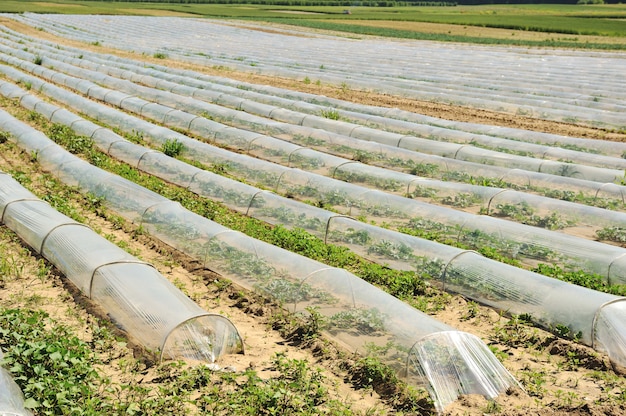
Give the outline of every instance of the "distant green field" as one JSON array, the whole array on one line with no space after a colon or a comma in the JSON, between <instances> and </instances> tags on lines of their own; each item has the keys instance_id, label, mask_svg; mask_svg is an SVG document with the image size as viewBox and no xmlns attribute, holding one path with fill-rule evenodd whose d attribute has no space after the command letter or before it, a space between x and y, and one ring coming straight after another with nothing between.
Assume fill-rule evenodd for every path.
<instances>
[{"instance_id":1,"label":"distant green field","mask_svg":"<svg viewBox=\"0 0 626 416\"><path fill-rule=\"evenodd\" d=\"M626 49L626 4L596 5L495 5L436 7L349 7L350 14L344 13L345 7L318 6L314 7L241 4L179 4L127 2L53 0L45 1L23 0L2 0L0 4L0 12L23 12L85 14L141 14L145 15L184 14L201 17L258 20L361 34L407 38L465 42L498 43L538 46L587 47L606 49ZM466 27L502 29L524 33L544 33L592 37L592 39L564 38L552 36L548 39L537 39L527 36L515 36L510 33L500 34L492 31L460 33L454 28ZM441 33L419 26L418 22L450 25L451 30ZM416 22L412 27L407 26L406 22Z\"/></svg>"}]
</instances>

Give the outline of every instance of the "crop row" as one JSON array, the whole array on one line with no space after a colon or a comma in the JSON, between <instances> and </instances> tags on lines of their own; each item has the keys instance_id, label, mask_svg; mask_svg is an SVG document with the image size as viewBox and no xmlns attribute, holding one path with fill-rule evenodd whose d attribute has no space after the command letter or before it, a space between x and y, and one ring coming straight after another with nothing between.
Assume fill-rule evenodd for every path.
<instances>
[{"instance_id":1,"label":"crop row","mask_svg":"<svg viewBox=\"0 0 626 416\"><path fill-rule=\"evenodd\" d=\"M460 53L455 45L420 43L417 47L413 44L395 44L390 49L388 42L374 39L353 40L322 35L290 36L298 30L270 33L251 23L246 27L225 25L214 21L170 18L156 19L145 17L118 17L112 20L102 16L29 15L11 16L43 30L81 41L212 66L225 66L241 70L300 79L306 78L399 95L562 121L584 123L618 129L624 128L623 99L626 95L621 78L624 58L609 53L556 51L550 55L528 49L472 47L473 54ZM291 53L279 56L273 52L282 48ZM156 29L161 41L153 38ZM255 43L247 42L254 37Z\"/></svg>"}]
</instances>

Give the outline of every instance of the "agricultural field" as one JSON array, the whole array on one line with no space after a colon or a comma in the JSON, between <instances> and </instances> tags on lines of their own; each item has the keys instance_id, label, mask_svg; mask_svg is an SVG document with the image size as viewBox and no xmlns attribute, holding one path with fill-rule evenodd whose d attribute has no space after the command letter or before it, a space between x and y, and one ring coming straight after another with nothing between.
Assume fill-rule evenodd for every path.
<instances>
[{"instance_id":1,"label":"agricultural field","mask_svg":"<svg viewBox=\"0 0 626 416\"><path fill-rule=\"evenodd\" d=\"M455 42L579 48L618 49L623 50L626 44L626 8L623 4L589 5L564 5L542 4L522 5L424 6L382 7L348 6L290 6L263 4L197 4L91 1L57 0L44 2L32 0L5 0L0 6L0 12L19 13L27 12L44 13L133 15L202 17L253 20L293 25L352 34Z\"/></svg>"},{"instance_id":2,"label":"agricultural field","mask_svg":"<svg viewBox=\"0 0 626 416\"><path fill-rule=\"evenodd\" d=\"M340 27L321 25L312 30L283 25L296 20L259 21L180 19L184 5L170 6L167 17L145 10L149 18L103 16L1 15L0 58L0 169L65 216L86 225L125 252L153 265L172 285L205 310L228 318L239 329L245 353L219 356L212 364L159 359L159 349L144 345L140 336L110 322L115 314L79 290L53 263L4 224L0 229L0 347L7 353L3 360L35 414L327 414L572 415L623 414L626 409L623 348L619 323L621 298L626 291L624 182L626 130L621 69L625 59L622 52L500 48L451 44L384 39L384 32L345 36ZM414 367L412 342L444 329L477 337L486 354L518 381L494 395L465 394L449 403L435 398ZM329 282L346 277L357 289L349 295L359 307L339 309L340 295L297 275L303 271L330 273ZM113 194L114 181L71 177L76 156L101 173L127 179L126 194ZM571 43L620 44L619 25L614 33L559 34ZM429 18L420 28L430 33L485 22L481 19ZM129 215L129 205L143 205L143 196L158 203L173 201L178 214L159 219L152 205ZM45 135L69 152L57 166L51 149L34 143ZM202 242L206 220L226 238ZM351 27L364 25L356 11L340 18ZM500 73L500 80L478 66L475 53ZM617 16L624 11L617 5L587 9ZM395 23L393 29L413 33L415 22ZM511 29L492 28L489 37L506 38ZM603 315L604 305L617 305L617 319ZM149 6L135 4L124 12L133 16ZM375 18L365 26L387 27L387 19ZM38 11L53 12L54 3L37 3ZM452 40L476 38L475 33L458 33ZM89 1L90 14L102 5ZM464 78L454 72L467 66ZM522 87L509 80L530 81Z\"/></svg>"}]
</instances>

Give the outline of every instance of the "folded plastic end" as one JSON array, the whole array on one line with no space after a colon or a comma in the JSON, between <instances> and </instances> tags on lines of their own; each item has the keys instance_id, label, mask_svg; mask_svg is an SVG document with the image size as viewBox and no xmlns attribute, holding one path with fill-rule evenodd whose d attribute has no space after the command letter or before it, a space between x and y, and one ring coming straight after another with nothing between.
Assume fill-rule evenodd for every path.
<instances>
[{"instance_id":1,"label":"folded plastic end","mask_svg":"<svg viewBox=\"0 0 626 416\"><path fill-rule=\"evenodd\" d=\"M0 416L32 416L32 413L24 407L24 398L21 391L10 375L5 369L0 367ZM0 359L2 355L0 351Z\"/></svg>"},{"instance_id":2,"label":"folded plastic end","mask_svg":"<svg viewBox=\"0 0 626 416\"><path fill-rule=\"evenodd\" d=\"M22 394L18 387L2 368L0 370L0 395L0 416L32 416L32 413L24 407L24 402Z\"/></svg>"},{"instance_id":3,"label":"folded plastic end","mask_svg":"<svg viewBox=\"0 0 626 416\"><path fill-rule=\"evenodd\" d=\"M593 348L607 354L615 370L622 374L626 374L626 298L621 298L605 304L599 309L595 317L593 329Z\"/></svg>"},{"instance_id":4,"label":"folded plastic end","mask_svg":"<svg viewBox=\"0 0 626 416\"><path fill-rule=\"evenodd\" d=\"M512 388L521 389L520 385L517 381L479 338L471 334L457 331L445 331L426 336L414 344L409 353L407 365L407 376L415 383L425 388L429 393L438 412L443 412L445 407L457 400L461 395L479 394L489 399L493 399L502 393Z\"/></svg>"},{"instance_id":5,"label":"folded plastic end","mask_svg":"<svg viewBox=\"0 0 626 416\"><path fill-rule=\"evenodd\" d=\"M237 329L232 322L223 316L215 314L207 314L192 318L176 326L166 337L161 350L161 359L183 359L187 361L196 361L214 363L221 355L244 353L244 348L242 339Z\"/></svg>"}]
</instances>

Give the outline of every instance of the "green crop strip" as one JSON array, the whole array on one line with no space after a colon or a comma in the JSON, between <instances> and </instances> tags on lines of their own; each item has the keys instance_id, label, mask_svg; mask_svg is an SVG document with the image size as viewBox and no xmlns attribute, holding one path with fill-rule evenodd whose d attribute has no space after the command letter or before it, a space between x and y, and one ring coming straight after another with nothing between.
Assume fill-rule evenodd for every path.
<instances>
[{"instance_id":1,"label":"green crop strip","mask_svg":"<svg viewBox=\"0 0 626 416\"><path fill-rule=\"evenodd\" d=\"M329 22L314 20L273 18L256 19L275 23L279 23L316 29L345 32L354 34L418 40L470 43L475 44L495 44L521 46L561 48L597 49L604 50L626 50L626 45L606 43L599 43L571 41L556 39L543 40L539 41L516 39L507 39L444 34L427 33L389 28L382 28L364 25L349 24L337 22Z\"/></svg>"}]
</instances>

